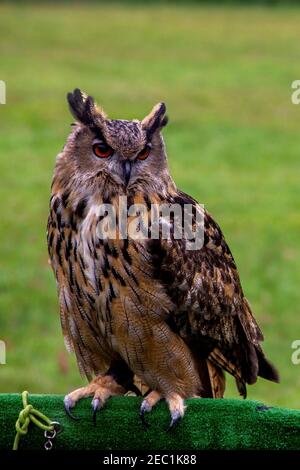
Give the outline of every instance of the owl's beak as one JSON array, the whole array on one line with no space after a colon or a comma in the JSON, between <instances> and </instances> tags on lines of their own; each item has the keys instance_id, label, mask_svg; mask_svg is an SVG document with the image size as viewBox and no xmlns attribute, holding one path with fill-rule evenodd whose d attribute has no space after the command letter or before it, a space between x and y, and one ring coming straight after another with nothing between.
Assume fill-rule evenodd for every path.
<instances>
[{"instance_id":1,"label":"owl's beak","mask_svg":"<svg viewBox=\"0 0 300 470\"><path fill-rule=\"evenodd\" d=\"M130 178L132 167L132 162L128 160L125 160L123 163L123 171L125 183L126 187L127 186Z\"/></svg>"}]
</instances>

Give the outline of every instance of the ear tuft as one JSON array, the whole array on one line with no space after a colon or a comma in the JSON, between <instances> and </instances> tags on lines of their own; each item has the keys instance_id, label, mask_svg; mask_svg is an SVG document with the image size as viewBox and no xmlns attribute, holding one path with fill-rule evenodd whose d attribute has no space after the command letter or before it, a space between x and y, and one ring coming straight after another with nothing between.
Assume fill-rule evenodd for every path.
<instances>
[{"instance_id":1,"label":"ear tuft","mask_svg":"<svg viewBox=\"0 0 300 470\"><path fill-rule=\"evenodd\" d=\"M169 118L166 114L161 121L161 127L165 127L168 123L169 122Z\"/></svg>"},{"instance_id":2,"label":"ear tuft","mask_svg":"<svg viewBox=\"0 0 300 470\"><path fill-rule=\"evenodd\" d=\"M86 125L92 125L99 124L99 121L105 119L105 115L96 105L94 101L93 97L89 96L77 88L72 92L67 94L67 100L69 104L70 110L75 119L80 122Z\"/></svg>"},{"instance_id":3,"label":"ear tuft","mask_svg":"<svg viewBox=\"0 0 300 470\"><path fill-rule=\"evenodd\" d=\"M159 130L166 125L168 121L168 117L165 115L166 111L166 107L165 103L161 102L154 106L151 112L144 118L142 122L142 126L146 131L148 135L150 139L154 133Z\"/></svg>"}]
</instances>

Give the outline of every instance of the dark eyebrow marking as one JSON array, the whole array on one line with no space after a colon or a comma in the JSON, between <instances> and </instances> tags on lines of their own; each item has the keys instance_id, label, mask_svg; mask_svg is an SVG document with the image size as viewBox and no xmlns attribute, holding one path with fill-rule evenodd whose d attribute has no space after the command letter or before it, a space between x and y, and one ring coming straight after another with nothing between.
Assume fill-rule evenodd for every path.
<instances>
[{"instance_id":1,"label":"dark eyebrow marking","mask_svg":"<svg viewBox=\"0 0 300 470\"><path fill-rule=\"evenodd\" d=\"M115 151L115 149L110 146L107 142L103 135L103 134L99 128L100 127L93 126L89 126L89 129L94 133L96 137L109 147L113 149L114 153Z\"/></svg>"},{"instance_id":2,"label":"dark eyebrow marking","mask_svg":"<svg viewBox=\"0 0 300 470\"><path fill-rule=\"evenodd\" d=\"M100 127L93 126L89 126L89 128L96 136L98 138L106 143L106 141L103 135L103 134L99 128Z\"/></svg>"}]
</instances>

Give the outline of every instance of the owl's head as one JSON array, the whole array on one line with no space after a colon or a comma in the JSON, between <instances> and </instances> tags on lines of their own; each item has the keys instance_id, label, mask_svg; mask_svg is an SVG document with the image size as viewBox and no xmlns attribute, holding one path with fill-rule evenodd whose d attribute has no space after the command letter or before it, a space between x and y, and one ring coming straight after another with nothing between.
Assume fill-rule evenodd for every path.
<instances>
[{"instance_id":1,"label":"owl's head","mask_svg":"<svg viewBox=\"0 0 300 470\"><path fill-rule=\"evenodd\" d=\"M157 104L143 120L109 120L102 109L96 105L92 97L86 95L77 88L73 92L68 94L67 97L70 109L76 121L62 153L59 166L61 171L67 170L70 176L75 175L83 184L85 180L99 179L108 180L123 191L150 185L154 191L157 185L166 184L169 178L166 153L161 130L167 123L166 108L164 103Z\"/></svg>"}]
</instances>

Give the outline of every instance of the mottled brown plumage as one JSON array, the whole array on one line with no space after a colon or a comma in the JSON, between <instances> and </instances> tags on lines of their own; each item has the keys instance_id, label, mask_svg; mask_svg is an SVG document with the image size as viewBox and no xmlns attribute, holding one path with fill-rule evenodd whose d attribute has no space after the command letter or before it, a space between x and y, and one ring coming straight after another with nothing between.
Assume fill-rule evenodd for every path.
<instances>
[{"instance_id":1,"label":"mottled brown plumage","mask_svg":"<svg viewBox=\"0 0 300 470\"><path fill-rule=\"evenodd\" d=\"M88 387L77 390L66 397L65 404L69 410L80 397L92 395L94 411L98 409L109 396L130 390L137 391L135 383L142 381L152 391L143 401L141 414L148 412L161 397L168 401L173 425L184 412L183 399L195 396L222 397L225 389L224 369L234 376L241 394L246 396L246 384L253 384L259 376L278 382L277 372L264 356L260 344L263 338L243 292L234 260L217 223L196 201L177 188L169 173L161 129L167 122L164 103L158 104L143 121L109 120L91 98L76 90L67 96L71 110L77 120L63 150L58 156L52 187L48 233L49 254L57 281L62 327L68 349L75 352L80 369L92 382ZM116 237L103 240L98 235L97 228L104 216L99 214L101 204L111 204L118 214L121 196L127 197L127 205L142 204L147 208L147 217L150 222L151 204L190 204L204 219L204 244L200 249L187 250L187 239L176 239L174 235L175 219L170 218L171 236L167 239L120 239L120 220L117 221ZM193 226L199 224L194 213ZM99 158L98 152L109 157Z\"/></svg>"}]
</instances>

